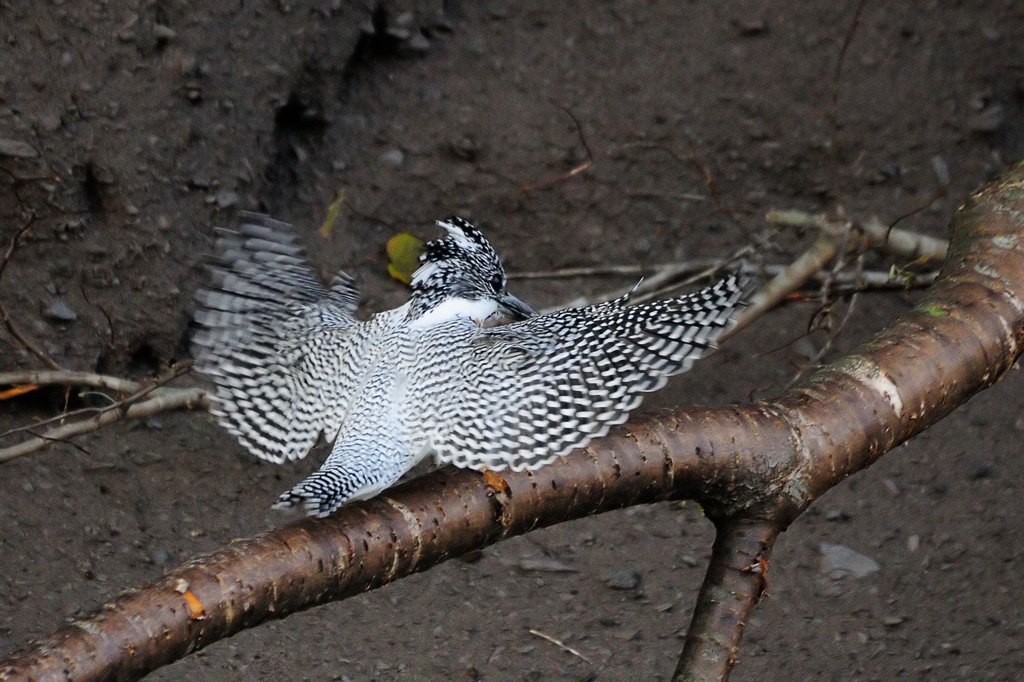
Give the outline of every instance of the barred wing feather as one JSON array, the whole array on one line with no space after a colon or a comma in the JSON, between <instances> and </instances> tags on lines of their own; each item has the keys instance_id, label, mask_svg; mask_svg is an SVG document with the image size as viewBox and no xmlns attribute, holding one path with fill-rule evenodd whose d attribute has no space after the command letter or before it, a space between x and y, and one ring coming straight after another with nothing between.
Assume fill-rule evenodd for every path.
<instances>
[{"instance_id":1,"label":"barred wing feather","mask_svg":"<svg viewBox=\"0 0 1024 682\"><path fill-rule=\"evenodd\" d=\"M216 385L213 411L222 425L256 456L276 462L304 457L321 432L333 438L346 414L353 392L345 379L359 360L344 354L357 325L354 315L359 296L352 280L345 275L336 276L329 289L314 275L292 226L261 215L247 214L238 232L221 231L211 285L198 291L195 318L199 328L193 337L193 353L198 369L208 375Z\"/></svg>"},{"instance_id":2,"label":"barred wing feather","mask_svg":"<svg viewBox=\"0 0 1024 682\"><path fill-rule=\"evenodd\" d=\"M612 425L623 423L645 394L663 387L669 377L681 373L715 348L715 340L732 325L748 280L737 273L708 288L685 296L628 307L625 298L591 307L565 310L502 327L480 330L467 356L453 370L462 372L459 395L448 400L431 442L438 459L464 467L499 471L535 469L576 448L606 434Z\"/></svg>"}]
</instances>

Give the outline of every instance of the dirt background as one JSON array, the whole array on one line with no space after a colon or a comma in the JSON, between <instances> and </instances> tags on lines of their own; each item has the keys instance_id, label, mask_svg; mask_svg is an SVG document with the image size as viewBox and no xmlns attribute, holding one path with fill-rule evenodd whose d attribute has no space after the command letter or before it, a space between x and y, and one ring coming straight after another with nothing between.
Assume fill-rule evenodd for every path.
<instances>
[{"instance_id":1,"label":"dirt background","mask_svg":"<svg viewBox=\"0 0 1024 682\"><path fill-rule=\"evenodd\" d=\"M1024 155L1024 8L1016 1L867 3L854 32L852 2L394 2L374 12L359 2L222 2L200 9L183 2L0 2L0 235L4 249L30 215L34 222L0 281L0 297L21 331L65 367L143 378L186 356L190 303L217 225L232 225L238 209L260 209L301 225L318 268L347 270L359 278L366 312L396 306L407 293L384 273L383 243L399 229L433 237L432 219L458 212L480 221L513 271L725 255L760 233L766 209L797 208L893 219L925 206L901 226L943 236L954 208L972 190ZM1024 664L1024 490L1019 473L1024 431L1024 380L1016 372L929 431L825 496L783 536L775 552L769 596L751 619L735 679L1017 679ZM151 675L156 680L666 679L671 675L710 548L711 527L692 506L663 504L604 515L515 539L370 594L271 623L223 642ZM288 520L268 505L319 462L279 467L254 461L204 414L177 413L121 426L1 466L0 475L0 654L41 635L186 558ZM829 338L825 331L801 338L816 307L808 302L778 310L649 402L648 406L741 401L777 393ZM826 360L868 337L910 304L905 294L864 295ZM626 285L624 278L516 282L512 290L538 307ZM822 569L821 542L844 545L876 561L880 569L856 580ZM53 414L61 395L0 403L0 431ZM11 336L0 334L0 370L40 366ZM565 107L581 122L594 165L571 179L523 192L580 164L588 154ZM785 263L807 239L780 232L766 258ZM343 191L349 205L328 237L316 232L331 201ZM699 157L721 196L716 206L701 174L666 151ZM557 638L587 657L588 662L530 633L531 628ZM850 35L841 74L835 68Z\"/></svg>"}]
</instances>

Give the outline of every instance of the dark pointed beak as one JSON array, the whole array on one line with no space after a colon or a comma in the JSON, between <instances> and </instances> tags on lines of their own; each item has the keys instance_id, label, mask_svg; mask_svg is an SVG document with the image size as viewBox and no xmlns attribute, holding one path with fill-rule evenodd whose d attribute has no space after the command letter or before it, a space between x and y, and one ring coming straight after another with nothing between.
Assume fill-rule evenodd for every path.
<instances>
[{"instance_id":1,"label":"dark pointed beak","mask_svg":"<svg viewBox=\"0 0 1024 682\"><path fill-rule=\"evenodd\" d=\"M500 309L505 315L514 320L525 320L537 314L531 307L516 297L506 292L498 301Z\"/></svg>"}]
</instances>

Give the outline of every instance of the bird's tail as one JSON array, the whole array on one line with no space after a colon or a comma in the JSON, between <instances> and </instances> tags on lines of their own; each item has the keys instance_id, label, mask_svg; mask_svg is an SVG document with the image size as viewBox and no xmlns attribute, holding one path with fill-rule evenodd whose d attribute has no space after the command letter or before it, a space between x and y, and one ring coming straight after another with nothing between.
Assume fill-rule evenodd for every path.
<instances>
[{"instance_id":1,"label":"bird's tail","mask_svg":"<svg viewBox=\"0 0 1024 682\"><path fill-rule=\"evenodd\" d=\"M309 515L324 518L346 503L375 496L396 482L414 462L405 462L398 449L340 448L336 444L335 449L322 467L290 490L281 495L273 506L276 509L286 509L302 504ZM345 439L339 436L339 444Z\"/></svg>"}]
</instances>

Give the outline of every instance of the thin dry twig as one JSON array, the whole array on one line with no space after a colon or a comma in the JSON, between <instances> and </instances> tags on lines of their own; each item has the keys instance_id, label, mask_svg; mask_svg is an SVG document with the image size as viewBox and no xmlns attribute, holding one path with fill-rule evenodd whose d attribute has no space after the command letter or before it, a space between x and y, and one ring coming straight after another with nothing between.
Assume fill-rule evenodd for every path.
<instances>
[{"instance_id":1,"label":"thin dry twig","mask_svg":"<svg viewBox=\"0 0 1024 682\"><path fill-rule=\"evenodd\" d=\"M143 388L142 384L134 381L112 376L80 371L59 370L31 370L8 372L0 372L0 385L16 385L27 384L73 386L85 386L110 390L125 394L135 393Z\"/></svg>"},{"instance_id":2,"label":"thin dry twig","mask_svg":"<svg viewBox=\"0 0 1024 682\"><path fill-rule=\"evenodd\" d=\"M823 234L818 237L807 250L792 263L757 290L749 299L746 307L738 316L736 326L725 335L731 336L780 303L835 257L837 248L832 238Z\"/></svg>"},{"instance_id":3,"label":"thin dry twig","mask_svg":"<svg viewBox=\"0 0 1024 682\"><path fill-rule=\"evenodd\" d=\"M794 385L803 377L807 370L818 366L821 361L832 348L834 344L852 316L855 309L858 298L856 291L851 298L846 310L836 329L830 333L826 341L822 346L794 375L784 387L783 391L789 390Z\"/></svg>"},{"instance_id":4,"label":"thin dry twig","mask_svg":"<svg viewBox=\"0 0 1024 682\"><path fill-rule=\"evenodd\" d=\"M660 151L667 154L680 165L689 166L694 169L700 174L709 193L711 201L719 212L726 216L729 220L742 229L744 227L736 211L725 204L712 174L705 163L694 154L682 155L666 145L648 142L638 142L625 145L625 149L631 148Z\"/></svg>"},{"instance_id":5,"label":"thin dry twig","mask_svg":"<svg viewBox=\"0 0 1024 682\"><path fill-rule=\"evenodd\" d=\"M191 363L183 363L164 375L146 384L109 376L85 372L57 371L29 371L0 373L0 384L20 384L82 386L112 390L127 396L103 408L88 408L64 413L29 427L19 427L0 435L6 436L21 432L28 432L31 437L20 443L0 450L0 463L20 457L36 451L53 442L66 442L69 438L93 431L123 419L138 419L175 409L209 408L209 400L205 392L198 388L171 388L163 384L191 370ZM53 423L62 424L39 433L38 429Z\"/></svg>"},{"instance_id":6,"label":"thin dry twig","mask_svg":"<svg viewBox=\"0 0 1024 682\"><path fill-rule=\"evenodd\" d=\"M529 631L531 634L547 641L592 665L595 663L592 660L577 650L565 644L559 640L541 631L531 628Z\"/></svg>"},{"instance_id":7,"label":"thin dry twig","mask_svg":"<svg viewBox=\"0 0 1024 682\"><path fill-rule=\"evenodd\" d=\"M913 260L927 261L944 259L948 248L948 241L883 224L876 219L861 222L831 220L823 214L811 214L797 210L774 210L768 212L765 218L767 222L780 226L816 229L837 239L842 238L852 230L861 231L869 247L878 248L895 255Z\"/></svg>"},{"instance_id":8,"label":"thin dry twig","mask_svg":"<svg viewBox=\"0 0 1024 682\"><path fill-rule=\"evenodd\" d=\"M566 106L555 103L555 105L568 115L572 120L576 128L579 139L586 153L587 157L585 161L572 168L568 171L548 179L520 187L523 192L529 192L548 187L559 183L569 179L589 169L594 164L594 156L584 134L583 128L580 122L573 112Z\"/></svg>"},{"instance_id":9,"label":"thin dry twig","mask_svg":"<svg viewBox=\"0 0 1024 682\"><path fill-rule=\"evenodd\" d=\"M656 190L651 190L640 189L636 190L627 190L625 196L630 198L651 199L649 198L666 199L677 201L687 201L713 203L713 199L694 193L682 193L664 192Z\"/></svg>"},{"instance_id":10,"label":"thin dry twig","mask_svg":"<svg viewBox=\"0 0 1024 682\"><path fill-rule=\"evenodd\" d=\"M750 297L747 308L740 315L737 331L776 306L786 301L795 292L805 287L808 281L815 280L821 285L821 290L833 295L866 291L872 289L907 289L931 285L938 272L912 273L894 268L889 271L839 271L839 267L824 271L825 267L840 251L830 235L823 234L798 258L790 264L763 264L759 270L772 279ZM698 259L650 266L630 265L613 265L515 273L509 278L530 279L582 277L587 276L640 276L650 273L639 285L619 288L590 297L578 297L544 310L544 312L596 304L616 299L632 291L631 301L637 303L662 297L673 291L726 269L751 252L748 247L727 258Z\"/></svg>"},{"instance_id":11,"label":"thin dry twig","mask_svg":"<svg viewBox=\"0 0 1024 682\"><path fill-rule=\"evenodd\" d=\"M41 349L36 346L20 333L13 323L5 306L0 296L0 318L10 335L23 347L51 369L55 370L60 369L60 365ZM29 230L35 221L34 213L26 223L17 232L0 260L0 282L2 282L3 275L10 260L20 240Z\"/></svg>"},{"instance_id":12,"label":"thin dry twig","mask_svg":"<svg viewBox=\"0 0 1024 682\"><path fill-rule=\"evenodd\" d=\"M126 407L124 400L100 412L93 417L83 419L33 435L26 441L0 450L0 463L26 455L54 442L64 442L73 437L94 431L123 419L142 419L159 413L177 409L189 409L207 406L208 397L203 389L194 388L190 389L163 389L167 391Z\"/></svg>"},{"instance_id":13,"label":"thin dry twig","mask_svg":"<svg viewBox=\"0 0 1024 682\"><path fill-rule=\"evenodd\" d=\"M635 274L652 273L636 284L606 292L590 297L578 297L559 305L541 311L549 312L566 308L597 304L613 300L630 293L630 302L635 304L663 297L671 292L711 276L720 270L727 269L737 263L742 261L752 253L753 247L745 246L727 258L684 261L645 268L637 266ZM558 271L556 276L577 276L588 274L585 269L572 269L565 275ZM634 266L611 266L620 270L616 274L631 275ZM539 279L544 273L528 273ZM592 274L598 274L597 268Z\"/></svg>"},{"instance_id":14,"label":"thin dry twig","mask_svg":"<svg viewBox=\"0 0 1024 682\"><path fill-rule=\"evenodd\" d=\"M839 160L838 140L839 130L839 107L838 102L841 76L849 48L860 24L860 19L867 0L859 0L843 39L833 72L831 81L830 102L825 114L829 124L829 175L832 191L838 198L839 192L838 172Z\"/></svg>"},{"instance_id":15,"label":"thin dry twig","mask_svg":"<svg viewBox=\"0 0 1024 682\"><path fill-rule=\"evenodd\" d=\"M721 269L726 266L727 258L698 259L646 266L638 264L617 264L563 268L541 271L526 271L508 274L509 279L529 280L621 276L633 276L637 277L672 269L681 274L691 274L705 271L712 268ZM888 271L864 270L857 273L839 272L834 275L834 292L847 293L877 289L909 289L931 285L939 271L912 273L894 267ZM767 263L760 266L762 272L769 276L776 276L789 266L784 264ZM825 271L817 271L813 276L820 284L825 281Z\"/></svg>"}]
</instances>

